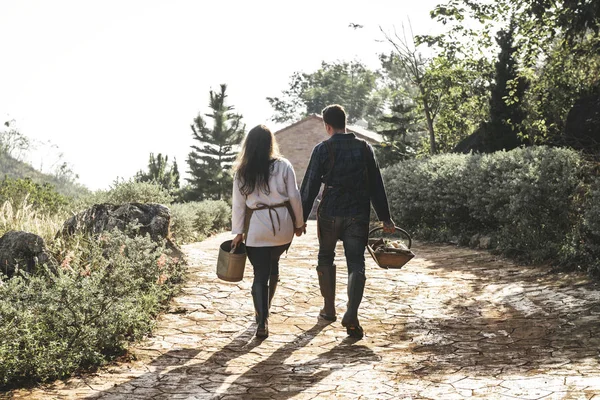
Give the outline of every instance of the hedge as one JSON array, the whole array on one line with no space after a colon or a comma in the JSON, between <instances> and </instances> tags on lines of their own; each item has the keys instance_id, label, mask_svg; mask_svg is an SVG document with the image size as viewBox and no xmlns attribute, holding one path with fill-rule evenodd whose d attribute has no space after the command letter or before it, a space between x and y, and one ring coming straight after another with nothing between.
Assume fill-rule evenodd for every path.
<instances>
[{"instance_id":1,"label":"hedge","mask_svg":"<svg viewBox=\"0 0 600 400\"><path fill-rule=\"evenodd\" d=\"M594 243L600 233L600 180L593 179L591 165L576 152L568 149L543 147L531 147L490 154L444 154L421 160L411 160L402 162L384 170L383 175L386 183L391 211L396 223L406 228L419 238L427 240L450 241L466 244L473 235L482 234L493 237L497 252L528 262L553 261L558 264L581 267L593 273L598 270L598 250Z\"/></svg>"}]
</instances>

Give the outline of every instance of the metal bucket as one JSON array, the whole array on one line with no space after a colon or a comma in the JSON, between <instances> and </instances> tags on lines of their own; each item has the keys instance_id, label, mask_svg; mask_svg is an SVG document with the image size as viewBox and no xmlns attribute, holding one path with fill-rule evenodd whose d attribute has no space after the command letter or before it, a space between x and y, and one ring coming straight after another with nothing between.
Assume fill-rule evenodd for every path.
<instances>
[{"instance_id":1,"label":"metal bucket","mask_svg":"<svg viewBox=\"0 0 600 400\"><path fill-rule=\"evenodd\" d=\"M232 240L224 241L220 246L216 271L219 278L225 281L232 282L238 282L243 279L247 255L246 254L246 247L244 243L240 243L233 253L230 252L231 248Z\"/></svg>"}]
</instances>

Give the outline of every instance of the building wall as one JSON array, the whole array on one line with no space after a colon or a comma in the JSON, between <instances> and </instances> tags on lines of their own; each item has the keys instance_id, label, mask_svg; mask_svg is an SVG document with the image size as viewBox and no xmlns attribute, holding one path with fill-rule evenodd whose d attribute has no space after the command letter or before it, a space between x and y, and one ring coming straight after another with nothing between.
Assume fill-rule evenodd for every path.
<instances>
[{"instance_id":1,"label":"building wall","mask_svg":"<svg viewBox=\"0 0 600 400\"><path fill-rule=\"evenodd\" d=\"M321 118L307 118L299 123L276 133L276 138L282 155L290 161L294 167L296 173L298 185L300 186L308 165L313 148L319 143L328 138Z\"/></svg>"}]
</instances>

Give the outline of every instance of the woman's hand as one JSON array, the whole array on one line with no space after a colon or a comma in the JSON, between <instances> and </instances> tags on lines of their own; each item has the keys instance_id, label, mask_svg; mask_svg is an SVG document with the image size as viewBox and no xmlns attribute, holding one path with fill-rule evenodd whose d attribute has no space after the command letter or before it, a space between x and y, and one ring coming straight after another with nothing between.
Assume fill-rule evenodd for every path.
<instances>
[{"instance_id":1,"label":"woman's hand","mask_svg":"<svg viewBox=\"0 0 600 400\"><path fill-rule=\"evenodd\" d=\"M243 242L243 234L237 234L233 240L231 246L233 252L239 245L239 244Z\"/></svg>"},{"instance_id":2,"label":"woman's hand","mask_svg":"<svg viewBox=\"0 0 600 400\"><path fill-rule=\"evenodd\" d=\"M295 227L295 232L296 236L300 237L303 233L306 234L306 225L305 223L302 227L296 228Z\"/></svg>"}]
</instances>

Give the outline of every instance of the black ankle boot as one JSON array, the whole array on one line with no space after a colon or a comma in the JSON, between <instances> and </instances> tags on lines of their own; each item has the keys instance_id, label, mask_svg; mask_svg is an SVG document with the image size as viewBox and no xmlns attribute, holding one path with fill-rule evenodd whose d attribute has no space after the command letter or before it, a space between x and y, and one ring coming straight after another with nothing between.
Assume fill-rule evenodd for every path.
<instances>
[{"instance_id":1,"label":"black ankle boot","mask_svg":"<svg viewBox=\"0 0 600 400\"><path fill-rule=\"evenodd\" d=\"M269 309L268 311L269 302L268 304L269 287L268 285L253 284L252 291L252 295L256 312L256 318L258 325L256 333L256 337L263 339L268 337L268 319Z\"/></svg>"},{"instance_id":2,"label":"black ankle boot","mask_svg":"<svg viewBox=\"0 0 600 400\"><path fill-rule=\"evenodd\" d=\"M347 310L342 320L342 326L346 327L348 336L356 338L363 338L364 332L359 323L357 315L359 306L363 296L366 278L364 274L357 272L351 272L348 277L348 297Z\"/></svg>"},{"instance_id":3,"label":"black ankle boot","mask_svg":"<svg viewBox=\"0 0 600 400\"><path fill-rule=\"evenodd\" d=\"M336 266L335 265L324 267L317 267L320 290L324 300L324 307L320 310L319 317L328 321L332 322L336 320L335 301L336 277Z\"/></svg>"}]
</instances>

